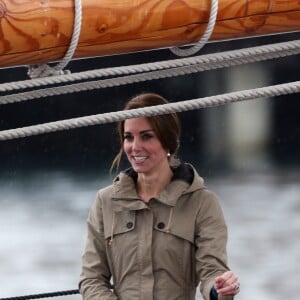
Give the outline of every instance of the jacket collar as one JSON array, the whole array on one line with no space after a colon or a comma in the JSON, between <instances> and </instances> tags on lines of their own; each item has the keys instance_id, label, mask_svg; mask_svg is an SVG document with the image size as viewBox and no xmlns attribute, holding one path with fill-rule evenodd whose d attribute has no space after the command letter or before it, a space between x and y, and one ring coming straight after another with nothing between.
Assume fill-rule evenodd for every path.
<instances>
[{"instance_id":1,"label":"jacket collar","mask_svg":"<svg viewBox=\"0 0 300 300\"><path fill-rule=\"evenodd\" d=\"M181 195L185 194L204 188L203 179L198 174L191 164L180 164L171 168L174 174L171 183L155 198L159 201L169 206L175 206L177 201ZM132 210L138 210L148 208L147 204L141 201L136 191L136 186L137 174L130 168L119 174L114 181L113 185L114 187L112 197L114 209L115 211Z\"/></svg>"}]
</instances>

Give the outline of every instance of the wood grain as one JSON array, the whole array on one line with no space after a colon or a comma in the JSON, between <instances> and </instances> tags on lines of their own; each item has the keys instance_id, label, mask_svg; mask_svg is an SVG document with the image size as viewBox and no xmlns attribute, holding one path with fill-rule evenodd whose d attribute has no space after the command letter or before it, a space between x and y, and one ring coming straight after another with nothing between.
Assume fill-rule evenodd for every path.
<instances>
[{"instance_id":1,"label":"wood grain","mask_svg":"<svg viewBox=\"0 0 300 300\"><path fill-rule=\"evenodd\" d=\"M74 58L91 57L166 47L176 46L193 43L200 39L206 28L210 12L210 0L109 0L82 0L83 16L80 39ZM74 0L0 0L0 67L4 67L31 64L44 63L58 60L62 58L69 45L73 29L74 13ZM217 40L241 38L253 36L300 30L300 1L296 0L285 1L281 0L219 0L219 8L216 25L211 40Z\"/></svg>"}]
</instances>

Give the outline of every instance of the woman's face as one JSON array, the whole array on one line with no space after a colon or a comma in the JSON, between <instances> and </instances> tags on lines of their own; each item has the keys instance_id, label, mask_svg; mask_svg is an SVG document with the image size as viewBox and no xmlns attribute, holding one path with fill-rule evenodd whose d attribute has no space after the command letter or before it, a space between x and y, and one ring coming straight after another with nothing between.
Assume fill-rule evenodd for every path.
<instances>
[{"instance_id":1,"label":"woman's face","mask_svg":"<svg viewBox=\"0 0 300 300\"><path fill-rule=\"evenodd\" d=\"M124 139L123 148L126 155L134 170L138 173L143 173L148 174L159 171L162 167L168 166L168 161L166 151L162 146L160 142L152 128L149 122L146 118L135 118L125 120L124 125Z\"/></svg>"}]
</instances>

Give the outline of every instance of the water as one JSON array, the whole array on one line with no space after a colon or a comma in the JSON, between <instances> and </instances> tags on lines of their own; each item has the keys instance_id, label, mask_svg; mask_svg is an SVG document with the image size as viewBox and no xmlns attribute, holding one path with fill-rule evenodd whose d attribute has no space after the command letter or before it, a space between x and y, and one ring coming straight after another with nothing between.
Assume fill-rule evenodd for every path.
<instances>
[{"instance_id":1,"label":"water","mask_svg":"<svg viewBox=\"0 0 300 300\"><path fill-rule=\"evenodd\" d=\"M94 175L80 177L69 173L61 172L18 173L9 177L0 176L0 256L1 266L0 279L1 285L0 298L48 292L76 289L80 270L80 257L84 246L86 218L97 189L107 184L109 179ZM300 275L300 187L299 183L300 175L298 171L288 172L273 171L269 173L234 173L225 177L213 177L207 178L206 184L219 195L229 229L229 238L228 249L230 266L239 275L241 283L241 293L237 299L250 300L270 297L274 300L291 299L300 293L299 279ZM79 294L59 299L80 299Z\"/></svg>"}]
</instances>

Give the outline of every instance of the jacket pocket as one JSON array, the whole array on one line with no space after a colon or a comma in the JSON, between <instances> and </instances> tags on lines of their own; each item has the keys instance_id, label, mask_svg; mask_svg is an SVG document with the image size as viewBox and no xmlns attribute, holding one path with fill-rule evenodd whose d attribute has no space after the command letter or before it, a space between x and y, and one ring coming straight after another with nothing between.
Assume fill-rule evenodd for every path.
<instances>
[{"instance_id":1,"label":"jacket pocket","mask_svg":"<svg viewBox=\"0 0 300 300\"><path fill-rule=\"evenodd\" d=\"M163 232L168 233L177 237L184 240L188 241L193 244L194 244L195 224L193 215L187 213L171 207L165 208L161 209L157 212L155 220L154 229Z\"/></svg>"},{"instance_id":2,"label":"jacket pocket","mask_svg":"<svg viewBox=\"0 0 300 300\"><path fill-rule=\"evenodd\" d=\"M104 233L105 239L111 239L115 236L129 232L135 229L136 218L135 217L135 211L120 211L118 212L113 212L106 216L104 216Z\"/></svg>"},{"instance_id":3,"label":"jacket pocket","mask_svg":"<svg viewBox=\"0 0 300 300\"><path fill-rule=\"evenodd\" d=\"M161 274L158 281L161 282L161 286L172 286L171 290L173 289L180 288L183 294L189 293L190 289L194 289L195 285L195 277L194 275L195 271L194 256L193 256L195 245L192 237L193 235L193 230L189 231L186 227L184 231L180 226L179 228L173 225L168 232L158 228L154 228L154 251L161 254L153 257L155 264L160 271L165 270L162 272L157 272L157 274ZM168 281L165 281L164 277L168 277ZM182 299L190 299L186 297L182 297Z\"/></svg>"},{"instance_id":4,"label":"jacket pocket","mask_svg":"<svg viewBox=\"0 0 300 300\"><path fill-rule=\"evenodd\" d=\"M190 242L190 243L194 244L194 224L193 224L175 223L177 224L173 224L170 229L170 233L180 238ZM187 223L189 222L184 222Z\"/></svg>"}]
</instances>

